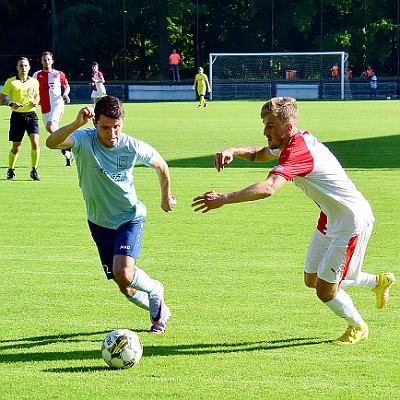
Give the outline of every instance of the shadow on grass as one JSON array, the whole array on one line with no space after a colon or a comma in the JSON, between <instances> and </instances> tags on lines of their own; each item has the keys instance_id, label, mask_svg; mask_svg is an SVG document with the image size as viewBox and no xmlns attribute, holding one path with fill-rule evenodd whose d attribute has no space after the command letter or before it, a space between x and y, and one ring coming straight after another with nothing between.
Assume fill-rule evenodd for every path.
<instances>
[{"instance_id":1,"label":"shadow on grass","mask_svg":"<svg viewBox=\"0 0 400 400\"><path fill-rule=\"evenodd\" d=\"M86 341L99 343L99 339L89 337L93 336L106 334L110 331L97 331L99 332L70 334L66 335L58 335L47 337L43 336L20 339L16 341L2 341L2 350L18 349L23 351L19 353L8 354L3 352L0 358L0 363L36 362L45 361L88 360L101 360L101 355L100 348L93 350L61 351L48 351L26 352L23 349L28 349L34 346L44 346L62 342L67 343L81 343ZM257 351L266 351L286 348L299 347L329 343L330 341L313 338L291 338L279 340L250 342L226 343L198 343L167 346L147 345L144 349L144 357L152 357L174 355L186 356ZM106 365L102 366L84 367L49 368L44 371L57 373L62 372L91 372L95 371L112 370ZM13 342L12 346L3 344Z\"/></svg>"},{"instance_id":2,"label":"shadow on grass","mask_svg":"<svg viewBox=\"0 0 400 400\"><path fill-rule=\"evenodd\" d=\"M46 346L57 343L71 343L94 342L98 343L99 339L96 337L91 338L89 337L100 335L104 336L110 333L111 329L109 330L104 330L86 333L82 333L46 336L26 337L28 338L15 339L1 340L0 345L0 351L4 350L17 349L28 349L34 347ZM139 329L135 329L135 333L148 333L148 330ZM0 358L0 362L3 362L2 358Z\"/></svg>"},{"instance_id":3,"label":"shadow on grass","mask_svg":"<svg viewBox=\"0 0 400 400\"><path fill-rule=\"evenodd\" d=\"M400 168L400 159L399 155L400 141L400 135L389 136L356 140L351 140L328 142L324 143L336 156L344 168L374 169L378 168L387 169ZM191 157L180 159L171 159L167 160L170 168L213 168L214 154L200 157ZM269 166L275 165L276 161L265 163L259 163L247 162L236 158L230 166L232 168L259 168L268 170ZM215 149L218 151L223 149Z\"/></svg>"}]
</instances>

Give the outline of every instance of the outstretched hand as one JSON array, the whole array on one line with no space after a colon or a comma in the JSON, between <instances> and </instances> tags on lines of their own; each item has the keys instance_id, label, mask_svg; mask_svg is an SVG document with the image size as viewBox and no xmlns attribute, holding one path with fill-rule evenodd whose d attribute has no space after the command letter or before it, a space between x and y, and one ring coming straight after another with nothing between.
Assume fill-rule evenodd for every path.
<instances>
[{"instance_id":1,"label":"outstretched hand","mask_svg":"<svg viewBox=\"0 0 400 400\"><path fill-rule=\"evenodd\" d=\"M195 208L194 210L195 212L200 211L204 214L212 209L215 209L224 206L224 196L214 191L210 191L203 194L194 198L191 206Z\"/></svg>"}]
</instances>

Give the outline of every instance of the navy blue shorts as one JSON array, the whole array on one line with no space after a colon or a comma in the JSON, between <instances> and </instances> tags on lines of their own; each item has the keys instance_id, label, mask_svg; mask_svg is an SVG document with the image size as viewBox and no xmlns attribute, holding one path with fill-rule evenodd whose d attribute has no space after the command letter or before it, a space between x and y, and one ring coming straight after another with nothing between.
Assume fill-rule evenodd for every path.
<instances>
[{"instance_id":1,"label":"navy blue shorts","mask_svg":"<svg viewBox=\"0 0 400 400\"><path fill-rule=\"evenodd\" d=\"M141 249L143 232L145 223L143 218L141 218L124 224L116 230L105 228L88 221L89 227L93 238L97 246L104 271L108 279L114 279L113 270L113 260L115 255L127 255L132 257L136 261L139 256Z\"/></svg>"}]
</instances>

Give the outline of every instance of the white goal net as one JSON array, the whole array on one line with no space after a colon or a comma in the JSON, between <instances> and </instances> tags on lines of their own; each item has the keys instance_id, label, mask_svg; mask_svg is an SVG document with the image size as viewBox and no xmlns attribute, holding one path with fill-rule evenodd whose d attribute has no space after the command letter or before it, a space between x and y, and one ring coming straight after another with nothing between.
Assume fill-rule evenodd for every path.
<instances>
[{"instance_id":1,"label":"white goal net","mask_svg":"<svg viewBox=\"0 0 400 400\"><path fill-rule=\"evenodd\" d=\"M347 54L343 52L328 52L310 53L211 53L209 57L210 70L209 75L212 91L210 97L216 100L251 99L266 99L277 96L286 96L307 99L340 99L351 98L347 74Z\"/></svg>"}]
</instances>

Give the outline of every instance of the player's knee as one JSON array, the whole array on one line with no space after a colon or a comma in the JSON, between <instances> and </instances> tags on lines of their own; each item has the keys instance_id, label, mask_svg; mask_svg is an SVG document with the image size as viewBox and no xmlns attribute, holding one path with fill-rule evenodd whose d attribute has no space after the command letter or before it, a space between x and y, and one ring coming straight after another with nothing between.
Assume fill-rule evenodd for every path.
<instances>
[{"instance_id":1,"label":"player's knee","mask_svg":"<svg viewBox=\"0 0 400 400\"><path fill-rule=\"evenodd\" d=\"M307 273L305 271L304 276L304 282L306 286L307 287L312 288L316 288L317 274L313 274Z\"/></svg>"},{"instance_id":2,"label":"player's knee","mask_svg":"<svg viewBox=\"0 0 400 400\"><path fill-rule=\"evenodd\" d=\"M326 284L320 285L317 281L316 289L316 293L318 298L323 302L327 302L333 299L336 295L337 291L337 287L334 285L324 285Z\"/></svg>"},{"instance_id":3,"label":"player's knee","mask_svg":"<svg viewBox=\"0 0 400 400\"><path fill-rule=\"evenodd\" d=\"M127 297L131 297L132 295L132 288L129 287L121 284L115 280L118 286L121 293Z\"/></svg>"},{"instance_id":4,"label":"player's knee","mask_svg":"<svg viewBox=\"0 0 400 400\"><path fill-rule=\"evenodd\" d=\"M129 285L132 281L133 277L128 272L125 268L115 268L115 266L114 265L113 271L114 279L120 288L128 287Z\"/></svg>"}]
</instances>

